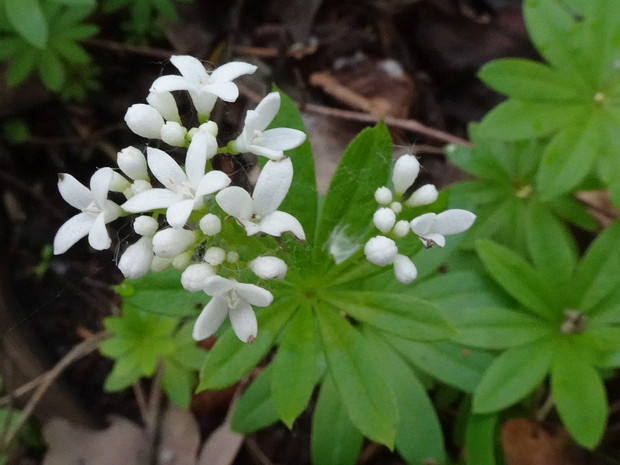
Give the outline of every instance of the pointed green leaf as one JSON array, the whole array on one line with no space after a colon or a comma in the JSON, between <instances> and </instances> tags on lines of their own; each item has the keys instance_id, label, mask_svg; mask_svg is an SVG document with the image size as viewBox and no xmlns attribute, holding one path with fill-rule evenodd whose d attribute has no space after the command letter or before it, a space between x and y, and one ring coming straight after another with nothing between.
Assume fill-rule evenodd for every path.
<instances>
[{"instance_id":1,"label":"pointed green leaf","mask_svg":"<svg viewBox=\"0 0 620 465\"><path fill-rule=\"evenodd\" d=\"M511 58L495 60L483 66L477 75L483 82L497 91L516 99L554 102L579 101L585 98L583 86L579 81L570 80L570 75L562 74L548 66L531 60Z\"/></svg>"},{"instance_id":2,"label":"pointed green leaf","mask_svg":"<svg viewBox=\"0 0 620 465\"><path fill-rule=\"evenodd\" d=\"M510 349L496 358L484 374L474 394L473 401L473 412L478 413L490 413L501 410L514 404L521 400L534 390L542 381L548 373L555 345L555 341L546 339Z\"/></svg>"},{"instance_id":3,"label":"pointed green leaf","mask_svg":"<svg viewBox=\"0 0 620 465\"><path fill-rule=\"evenodd\" d=\"M497 463L495 454L498 418L497 414L478 415L474 414L470 414L466 424L465 441L465 446L467 453L467 465L496 465Z\"/></svg>"},{"instance_id":4,"label":"pointed green leaf","mask_svg":"<svg viewBox=\"0 0 620 465\"><path fill-rule=\"evenodd\" d=\"M322 294L323 298L355 319L383 330L403 337L421 341L429 341L446 339L455 334L454 328L443 317L435 306L429 302L409 295L375 292L345 291L336 291Z\"/></svg>"},{"instance_id":5,"label":"pointed green leaf","mask_svg":"<svg viewBox=\"0 0 620 465\"><path fill-rule=\"evenodd\" d=\"M350 420L342 403L338 392L332 378L328 374L323 381L313 416L311 439L311 451L313 463L324 465L351 465L355 464L360 453L363 441L363 436Z\"/></svg>"},{"instance_id":6,"label":"pointed green leaf","mask_svg":"<svg viewBox=\"0 0 620 465\"><path fill-rule=\"evenodd\" d=\"M196 383L196 377L194 373L184 368L171 360L166 360L164 364L164 370L162 380L162 387L171 401L181 408L187 409L191 403L192 393Z\"/></svg>"},{"instance_id":7,"label":"pointed green leaf","mask_svg":"<svg viewBox=\"0 0 620 465\"><path fill-rule=\"evenodd\" d=\"M47 50L41 54L37 63L40 78L47 88L54 91L59 91L65 81L65 69L62 63L54 53L51 50Z\"/></svg>"},{"instance_id":8,"label":"pointed green leaf","mask_svg":"<svg viewBox=\"0 0 620 465\"><path fill-rule=\"evenodd\" d=\"M273 404L273 399L271 395L272 374L273 370L272 365L268 365L251 384L245 391L241 397L234 411L231 425L231 429L239 433L248 434L268 426L274 423L278 420L278 415Z\"/></svg>"},{"instance_id":9,"label":"pointed green leaf","mask_svg":"<svg viewBox=\"0 0 620 465\"><path fill-rule=\"evenodd\" d=\"M480 123L479 128L489 137L510 141L514 141L524 139L544 137L565 126L578 120L584 112L584 106L579 104L523 101L512 99L501 103L489 112Z\"/></svg>"},{"instance_id":10,"label":"pointed green leaf","mask_svg":"<svg viewBox=\"0 0 620 465\"><path fill-rule=\"evenodd\" d=\"M567 339L560 347L554 356L551 368L551 391L560 417L568 430L578 443L586 447L592 449L598 444L602 437L605 428L608 412L606 392L600 375L595 368L585 361L578 348L573 347Z\"/></svg>"},{"instance_id":11,"label":"pointed green leaf","mask_svg":"<svg viewBox=\"0 0 620 465\"><path fill-rule=\"evenodd\" d=\"M301 307L290 322L281 341L275 358L273 362L272 390L275 407L284 423L290 428L297 417L301 414L308 404L317 380L317 356L318 342L316 336L317 332L312 311L309 307Z\"/></svg>"},{"instance_id":12,"label":"pointed green leaf","mask_svg":"<svg viewBox=\"0 0 620 465\"><path fill-rule=\"evenodd\" d=\"M141 375L139 367L139 360L133 358L127 357L116 360L111 372L108 374L103 387L106 392L116 392L124 389L128 387L139 379Z\"/></svg>"},{"instance_id":13,"label":"pointed green leaf","mask_svg":"<svg viewBox=\"0 0 620 465\"><path fill-rule=\"evenodd\" d=\"M391 151L392 143L388 130L382 122L373 128L366 128L353 140L346 150L332 179L323 205L316 237L315 258L329 251L331 240L332 248L345 241L354 251L353 247L361 248L372 224L372 216L377 207L374 197L375 190L387 183L391 165Z\"/></svg>"},{"instance_id":14,"label":"pointed green leaf","mask_svg":"<svg viewBox=\"0 0 620 465\"><path fill-rule=\"evenodd\" d=\"M290 299L281 299L267 308L257 310L258 334L253 344L247 344L240 341L230 327L218 340L207 356L200 371L200 382L197 390L214 389L222 389L232 384L248 373L265 355L273 345L276 339L289 319L296 309L296 305L292 304Z\"/></svg>"},{"instance_id":15,"label":"pointed green leaf","mask_svg":"<svg viewBox=\"0 0 620 465\"><path fill-rule=\"evenodd\" d=\"M506 248L488 240L482 240L477 242L476 246L479 256L488 272L505 290L534 313L549 321L553 322L558 319L558 309L556 308L558 297L549 287L545 277L517 254Z\"/></svg>"},{"instance_id":16,"label":"pointed green leaf","mask_svg":"<svg viewBox=\"0 0 620 465\"><path fill-rule=\"evenodd\" d=\"M44 15L39 1L35 0L5 0L4 3L7 18L18 34L31 44L40 49L44 48L49 36L49 31L47 21Z\"/></svg>"},{"instance_id":17,"label":"pointed green leaf","mask_svg":"<svg viewBox=\"0 0 620 465\"><path fill-rule=\"evenodd\" d=\"M398 415L394 393L384 377L380 362L366 340L333 308L328 305L315 309L328 368L342 401L353 424L366 436L372 440L382 443L393 449Z\"/></svg>"},{"instance_id":18,"label":"pointed green leaf","mask_svg":"<svg viewBox=\"0 0 620 465\"><path fill-rule=\"evenodd\" d=\"M35 48L29 45L24 47L22 51L14 57L14 59L9 68L6 75L6 81L10 86L14 86L25 80L31 73L34 69L40 52Z\"/></svg>"}]
</instances>

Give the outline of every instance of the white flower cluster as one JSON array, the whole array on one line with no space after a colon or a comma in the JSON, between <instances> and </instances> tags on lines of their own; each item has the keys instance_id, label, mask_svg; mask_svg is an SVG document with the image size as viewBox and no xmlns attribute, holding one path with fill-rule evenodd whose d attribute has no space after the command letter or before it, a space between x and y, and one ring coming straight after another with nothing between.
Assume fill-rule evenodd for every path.
<instances>
[{"instance_id":1,"label":"white flower cluster","mask_svg":"<svg viewBox=\"0 0 620 465\"><path fill-rule=\"evenodd\" d=\"M452 209L438 214L426 213L410 220L398 219L408 208L429 205L437 200L438 192L434 185L426 184L416 190L407 198L403 199L404 195L414 183L420 171L420 165L416 157L408 154L400 157L396 162L392 174L393 192L387 187L379 187L375 193L375 199L380 206L373 215L373 223L382 234L374 237L366 242L364 249L367 260L379 266L393 265L396 279L403 283L411 283L417 276L417 269L409 257L399 253L395 239L403 238L411 232L417 235L426 248L436 245L442 248L445 244L445 236L460 233L468 229L473 223L476 217L472 212L459 209Z\"/></svg>"},{"instance_id":2,"label":"white flower cluster","mask_svg":"<svg viewBox=\"0 0 620 465\"><path fill-rule=\"evenodd\" d=\"M81 212L61 226L54 239L54 254L62 254L87 234L89 243L96 250L108 249L112 242L104 225L122 216L137 214L132 228L141 237L124 251L117 265L127 278L136 279L151 271L161 271L170 267L182 270L181 283L189 292L204 291L211 298L194 325L193 337L198 340L212 335L228 315L235 333L242 341L252 343L257 334L257 322L252 306L269 306L274 298L271 293L255 284L237 282L235 273L245 266L261 279L283 279L288 267L282 259L273 256L241 257L220 233L224 221L234 218L248 236L260 233L277 236L289 231L300 240L306 239L302 226L292 215L278 210L288 191L293 178L293 164L282 152L299 146L306 139L303 132L287 128L266 129L280 109L280 95L274 92L266 96L255 109L248 111L244 127L238 137L220 148L217 141L218 128L216 123L207 119L217 99L232 103L238 98L238 88L231 80L255 71L255 66L240 62L227 63L209 74L198 59L188 56L172 56L171 61L181 74L162 76L154 81L145 104L134 104L126 111L125 120L132 132L149 139L157 139L170 146L187 148L183 167L163 150L148 146L145 153L133 146L119 151L117 159L119 171L108 168L98 169L90 179L90 190L69 174L59 174L59 190L62 198ZM249 152L270 158L259 175L252 195L240 187L230 186L231 180L224 172L212 169L209 162L216 153L235 154ZM198 115L198 126L186 129L180 117L173 91L187 91ZM213 196L221 211L209 211L205 199ZM107 198L110 191L126 199L120 205ZM165 221L157 221L165 210Z\"/></svg>"}]
</instances>

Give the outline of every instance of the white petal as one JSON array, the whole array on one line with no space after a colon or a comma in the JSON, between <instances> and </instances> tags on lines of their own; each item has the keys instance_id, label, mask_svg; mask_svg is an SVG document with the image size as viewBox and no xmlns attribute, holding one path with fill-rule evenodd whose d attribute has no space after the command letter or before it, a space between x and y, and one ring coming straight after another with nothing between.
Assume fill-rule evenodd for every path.
<instances>
[{"instance_id":1,"label":"white petal","mask_svg":"<svg viewBox=\"0 0 620 465\"><path fill-rule=\"evenodd\" d=\"M159 149L148 147L147 150L147 154L148 164L155 177L167 188L176 192L178 186L188 181L187 176L175 160L165 152Z\"/></svg>"},{"instance_id":2,"label":"white petal","mask_svg":"<svg viewBox=\"0 0 620 465\"><path fill-rule=\"evenodd\" d=\"M198 114L204 116L209 115L215 104L217 100L217 96L199 89L197 90L189 90L189 94Z\"/></svg>"},{"instance_id":3,"label":"white petal","mask_svg":"<svg viewBox=\"0 0 620 465\"><path fill-rule=\"evenodd\" d=\"M435 232L445 235L451 235L460 233L470 228L476 218L476 215L466 210L458 209L451 209L438 214L432 229Z\"/></svg>"},{"instance_id":4,"label":"white petal","mask_svg":"<svg viewBox=\"0 0 620 465\"><path fill-rule=\"evenodd\" d=\"M223 82L219 83L211 84L203 87L204 91L214 95L227 102L234 102L238 98L239 92L238 88L234 83L230 82Z\"/></svg>"},{"instance_id":5,"label":"white petal","mask_svg":"<svg viewBox=\"0 0 620 465\"><path fill-rule=\"evenodd\" d=\"M419 236L425 247L431 247L432 245L436 245L440 247L445 247L445 238L442 234L431 232L433 233L428 233L422 236Z\"/></svg>"},{"instance_id":6,"label":"white petal","mask_svg":"<svg viewBox=\"0 0 620 465\"><path fill-rule=\"evenodd\" d=\"M95 201L102 209L106 202L110 185L115 177L112 169L108 167L99 169L93 174L90 180L90 187Z\"/></svg>"},{"instance_id":7,"label":"white petal","mask_svg":"<svg viewBox=\"0 0 620 465\"><path fill-rule=\"evenodd\" d=\"M255 154L259 156L263 156L270 159L270 160L277 161L281 160L284 156L283 150L277 150L258 145L248 145L245 151Z\"/></svg>"},{"instance_id":8,"label":"white petal","mask_svg":"<svg viewBox=\"0 0 620 465\"><path fill-rule=\"evenodd\" d=\"M219 82L230 81L242 75L255 73L257 67L248 63L242 62L230 62L220 66L213 71L210 76L210 82Z\"/></svg>"},{"instance_id":9,"label":"white petal","mask_svg":"<svg viewBox=\"0 0 620 465\"><path fill-rule=\"evenodd\" d=\"M251 304L261 307L265 307L269 305L273 302L273 295L267 290L255 285L246 283L236 283L235 289L240 296L245 300Z\"/></svg>"},{"instance_id":10,"label":"white petal","mask_svg":"<svg viewBox=\"0 0 620 465\"><path fill-rule=\"evenodd\" d=\"M160 136L160 129L164 122L163 118L156 109L146 104L135 104L128 108L124 118L127 125L134 133L140 136L151 139L158 139Z\"/></svg>"},{"instance_id":11,"label":"white petal","mask_svg":"<svg viewBox=\"0 0 620 465\"><path fill-rule=\"evenodd\" d=\"M400 157L395 164L392 176L392 181L394 185L394 191L399 194L404 193L414 182L420 170L420 165L415 156L407 154Z\"/></svg>"},{"instance_id":12,"label":"white petal","mask_svg":"<svg viewBox=\"0 0 620 465\"><path fill-rule=\"evenodd\" d=\"M53 246L55 256L65 252L77 242L88 234L94 222L94 218L87 214L83 213L79 213L68 220L60 227L55 236Z\"/></svg>"},{"instance_id":13,"label":"white petal","mask_svg":"<svg viewBox=\"0 0 620 465\"><path fill-rule=\"evenodd\" d=\"M111 244L111 241L106 229L105 224L104 214L102 213L97 215L89 233L88 240L90 245L96 250L104 250L109 248Z\"/></svg>"},{"instance_id":14,"label":"white petal","mask_svg":"<svg viewBox=\"0 0 620 465\"><path fill-rule=\"evenodd\" d=\"M195 196L197 199L207 195L212 194L228 186L231 182L230 178L223 172L218 170L207 172L200 181L197 186Z\"/></svg>"},{"instance_id":15,"label":"white petal","mask_svg":"<svg viewBox=\"0 0 620 465\"><path fill-rule=\"evenodd\" d=\"M149 237L141 237L138 241L127 248L119 260L118 267L125 277L131 279L137 279L145 275L150 269L154 254L152 250L152 239Z\"/></svg>"},{"instance_id":16,"label":"white petal","mask_svg":"<svg viewBox=\"0 0 620 465\"><path fill-rule=\"evenodd\" d=\"M149 211L164 208L168 208L170 205L178 200L178 196L168 189L156 188L140 192L132 197L120 206L126 212L135 213Z\"/></svg>"},{"instance_id":17,"label":"white petal","mask_svg":"<svg viewBox=\"0 0 620 465\"><path fill-rule=\"evenodd\" d=\"M305 234L302 226L296 218L287 213L279 211L275 211L262 218L258 224L259 230L267 234L277 237L286 232L290 232L300 240L305 241Z\"/></svg>"},{"instance_id":18,"label":"white petal","mask_svg":"<svg viewBox=\"0 0 620 465\"><path fill-rule=\"evenodd\" d=\"M286 158L279 161L268 161L263 168L256 183L253 194L253 211L261 217L276 210L280 205L284 199L290 187L293 176L293 166L290 158Z\"/></svg>"},{"instance_id":19,"label":"white petal","mask_svg":"<svg viewBox=\"0 0 620 465\"><path fill-rule=\"evenodd\" d=\"M165 120L179 123L181 122L176 101L171 93L166 91L167 92L150 92L146 99L149 105L155 108Z\"/></svg>"},{"instance_id":20,"label":"white petal","mask_svg":"<svg viewBox=\"0 0 620 465\"><path fill-rule=\"evenodd\" d=\"M208 74L203 65L199 60L191 56L185 55L175 55L170 58L171 63L177 68L184 77L191 81L196 82L208 76Z\"/></svg>"},{"instance_id":21,"label":"white petal","mask_svg":"<svg viewBox=\"0 0 620 465\"><path fill-rule=\"evenodd\" d=\"M264 131L273 120L278 112L280 107L280 94L277 92L272 92L262 99L261 101L255 109L256 118L253 123L255 129L259 131Z\"/></svg>"},{"instance_id":22,"label":"white petal","mask_svg":"<svg viewBox=\"0 0 620 465\"><path fill-rule=\"evenodd\" d=\"M106 200L103 206L104 221L106 224L117 219L122 214L122 210L117 204L110 200Z\"/></svg>"},{"instance_id":23,"label":"white petal","mask_svg":"<svg viewBox=\"0 0 620 465\"><path fill-rule=\"evenodd\" d=\"M206 164L208 157L208 151L213 145L217 146L217 144L214 137L204 131L198 131L192 138L187 151L185 166L186 173L191 185L196 187L204 175L206 168ZM214 140L210 143L209 138Z\"/></svg>"},{"instance_id":24,"label":"white petal","mask_svg":"<svg viewBox=\"0 0 620 465\"><path fill-rule=\"evenodd\" d=\"M270 129L263 132L263 136L264 140L263 145L268 148L278 150L289 150L299 146L306 140L306 135L301 131L288 128L273 128L275 129Z\"/></svg>"},{"instance_id":25,"label":"white petal","mask_svg":"<svg viewBox=\"0 0 620 465\"><path fill-rule=\"evenodd\" d=\"M413 262L408 257L401 254L398 254L395 258L393 263L395 276L398 281L402 283L407 284L413 281L417 276L417 270Z\"/></svg>"},{"instance_id":26,"label":"white petal","mask_svg":"<svg viewBox=\"0 0 620 465\"><path fill-rule=\"evenodd\" d=\"M233 329L235 333L240 340L249 344L253 343L256 338L258 328L255 314L251 306L246 301L241 301L233 308L229 309L229 318Z\"/></svg>"},{"instance_id":27,"label":"white petal","mask_svg":"<svg viewBox=\"0 0 620 465\"><path fill-rule=\"evenodd\" d=\"M166 213L166 218L169 224L174 228L182 228L187 221L193 209L194 205L194 199L186 199L174 203L169 206Z\"/></svg>"},{"instance_id":28,"label":"white petal","mask_svg":"<svg viewBox=\"0 0 620 465\"><path fill-rule=\"evenodd\" d=\"M87 208L94 199L92 192L71 175L66 173L58 173L58 189L63 199L70 205L75 208L82 210Z\"/></svg>"},{"instance_id":29,"label":"white petal","mask_svg":"<svg viewBox=\"0 0 620 465\"><path fill-rule=\"evenodd\" d=\"M215 198L218 204L227 214L239 219L250 219L252 215L252 206L253 202L248 192L237 186L231 186L220 191Z\"/></svg>"},{"instance_id":30,"label":"white petal","mask_svg":"<svg viewBox=\"0 0 620 465\"><path fill-rule=\"evenodd\" d=\"M181 76L175 75L165 75L167 76L162 76L156 79L149 90L154 93L174 91L181 90L186 90L190 91L196 89L195 83Z\"/></svg>"},{"instance_id":31,"label":"white petal","mask_svg":"<svg viewBox=\"0 0 620 465\"><path fill-rule=\"evenodd\" d=\"M153 237L153 250L155 254L163 258L173 258L186 250L193 245L196 239L196 232L184 229L168 228L158 231Z\"/></svg>"},{"instance_id":32,"label":"white petal","mask_svg":"<svg viewBox=\"0 0 620 465\"><path fill-rule=\"evenodd\" d=\"M203 287L203 291L207 294L211 296L220 296L235 288L238 283L236 281L227 279L217 275L213 276L207 277L204 282Z\"/></svg>"},{"instance_id":33,"label":"white petal","mask_svg":"<svg viewBox=\"0 0 620 465\"><path fill-rule=\"evenodd\" d=\"M423 236L431 231L434 225L437 214L433 213L426 213L415 218L409 223L413 232L419 236Z\"/></svg>"},{"instance_id":34,"label":"white petal","mask_svg":"<svg viewBox=\"0 0 620 465\"><path fill-rule=\"evenodd\" d=\"M228 306L225 300L220 297L213 297L203 309L194 326L192 336L196 340L202 340L214 334L219 328L228 314Z\"/></svg>"}]
</instances>

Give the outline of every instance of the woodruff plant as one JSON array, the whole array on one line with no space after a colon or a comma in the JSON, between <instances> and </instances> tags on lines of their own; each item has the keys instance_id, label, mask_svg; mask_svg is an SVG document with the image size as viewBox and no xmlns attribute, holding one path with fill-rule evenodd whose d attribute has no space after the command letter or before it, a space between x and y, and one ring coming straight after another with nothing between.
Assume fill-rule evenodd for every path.
<instances>
[{"instance_id":1,"label":"woodruff plant","mask_svg":"<svg viewBox=\"0 0 620 465\"><path fill-rule=\"evenodd\" d=\"M171 61L181 74L163 76L154 81L145 103L130 106L124 119L133 132L150 140L145 157L141 149L129 146L118 153L118 170L103 167L92 175L89 189L69 174L59 175L59 190L64 200L81 211L61 226L54 240L54 253L64 253L85 235L93 248L101 250L112 246L105 225L123 216L134 215L133 229L140 238L123 252L118 264L127 279L119 289L130 309L193 319L193 338L199 340L215 334L219 337L201 365L198 390L227 387L249 373L275 345L277 354L242 397L232 424L240 431L249 431L280 419L290 426L306 407L317 384L320 390L313 421L312 452L315 463L353 464L365 436L399 450L410 462L445 459L440 424L424 388L406 356L409 341L422 351L429 344L449 338L455 331L432 303L401 292L419 273L411 258L424 248L445 246L445 236L466 231L476 218L469 210L433 211L439 194L432 184L412 189L421 166L413 155L405 155L392 164L390 136L383 124L364 130L347 149L322 204L317 194L312 156L298 112L289 98L277 92L270 93L247 115L239 136L220 145L217 124L209 118L217 99L232 104L239 95L233 79L256 71L253 65L234 61L207 73L201 62L189 56L172 56ZM233 185L227 174L213 168L213 157L218 153L232 156L247 152L266 158L252 193ZM112 342L103 347L106 354L144 368L142 375L153 373L153 356L169 357L174 349L143 356L115 348ZM173 92L187 92L195 109L195 122L180 117ZM120 345L138 333L123 331L121 322L109 321ZM185 150L184 166L166 152ZM194 302L207 302L197 316ZM169 322L161 337L168 338L172 327ZM372 286L378 282L393 282L393 286Z\"/></svg>"}]
</instances>

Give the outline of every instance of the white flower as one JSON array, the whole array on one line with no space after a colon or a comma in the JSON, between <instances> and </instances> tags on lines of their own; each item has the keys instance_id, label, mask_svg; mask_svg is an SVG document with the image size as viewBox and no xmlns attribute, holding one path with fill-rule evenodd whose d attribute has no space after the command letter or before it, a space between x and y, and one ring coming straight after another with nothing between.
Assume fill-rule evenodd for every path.
<instances>
[{"instance_id":1,"label":"white flower","mask_svg":"<svg viewBox=\"0 0 620 465\"><path fill-rule=\"evenodd\" d=\"M114 179L113 170L109 168L103 168L96 171L90 179L90 190L69 174L59 174L58 188L63 199L72 206L82 211L71 218L60 227L54 239L54 254L58 255L64 253L80 239L88 235L89 244L96 250L103 250L109 248L111 244L105 225L119 217L121 213L120 207L115 203L107 199L109 188Z\"/></svg>"},{"instance_id":2,"label":"white flower","mask_svg":"<svg viewBox=\"0 0 620 465\"><path fill-rule=\"evenodd\" d=\"M299 146L304 142L306 135L301 131L288 128L277 128L266 130L267 126L272 122L280 108L280 95L276 91L267 95L258 105L255 110L249 110L246 115L244 127L242 132L233 144L233 148L238 152L249 152L275 160L278 160L284 156L283 151L292 149Z\"/></svg>"},{"instance_id":3,"label":"white flower","mask_svg":"<svg viewBox=\"0 0 620 465\"><path fill-rule=\"evenodd\" d=\"M473 223L476 217L473 213L460 209L451 209L438 214L432 213L424 214L414 219L410 222L411 230L417 235L423 243L425 247L430 247L434 244L442 248L445 244L445 235L451 235L460 233L468 229Z\"/></svg>"},{"instance_id":4,"label":"white flower","mask_svg":"<svg viewBox=\"0 0 620 465\"><path fill-rule=\"evenodd\" d=\"M398 252L398 249L394 241L384 236L379 235L369 239L365 245L364 252L368 261L379 266L384 266L392 263L396 257Z\"/></svg>"},{"instance_id":5,"label":"white flower","mask_svg":"<svg viewBox=\"0 0 620 465\"><path fill-rule=\"evenodd\" d=\"M249 263L250 268L258 277L265 279L284 279L287 271L287 265L281 258L270 256L260 256Z\"/></svg>"},{"instance_id":6,"label":"white flower","mask_svg":"<svg viewBox=\"0 0 620 465\"><path fill-rule=\"evenodd\" d=\"M236 85L230 81L244 74L251 74L258 68L253 65L241 62L230 62L219 67L209 74L201 62L196 58L189 56L172 56L170 60L175 67L180 71L181 75L170 75L159 77L152 85L150 91L158 93L180 90L187 90L199 115L209 115L218 97L227 102L233 102L237 99L239 91Z\"/></svg>"},{"instance_id":7,"label":"white flower","mask_svg":"<svg viewBox=\"0 0 620 465\"><path fill-rule=\"evenodd\" d=\"M156 139L160 138L160 130L164 123L164 119L154 107L146 104L135 104L128 108L124 118L127 125L134 133L140 136L151 139Z\"/></svg>"},{"instance_id":8,"label":"white flower","mask_svg":"<svg viewBox=\"0 0 620 465\"><path fill-rule=\"evenodd\" d=\"M262 307L270 305L273 300L273 295L268 291L258 286L252 284L240 283L231 279L226 279L220 276L206 277L203 288L204 292L212 297L208 304L204 307L193 328L193 339L200 340L208 337L216 332L228 314L234 331L238 338L244 342L251 343L255 340L257 333L257 320L251 305Z\"/></svg>"},{"instance_id":9,"label":"white flower","mask_svg":"<svg viewBox=\"0 0 620 465\"><path fill-rule=\"evenodd\" d=\"M409 257L401 254L397 254L393 262L394 270L395 275L396 279L402 283L407 284L413 281L417 276L417 270L414 264Z\"/></svg>"},{"instance_id":10,"label":"white flower","mask_svg":"<svg viewBox=\"0 0 620 465\"><path fill-rule=\"evenodd\" d=\"M410 229L410 225L408 221L404 220L400 220L396 222L392 231L392 236L397 238L401 238L406 236L409 233Z\"/></svg>"},{"instance_id":11,"label":"white flower","mask_svg":"<svg viewBox=\"0 0 620 465\"><path fill-rule=\"evenodd\" d=\"M156 219L150 216L143 215L138 217L134 220L133 227L135 232L140 235L145 236L153 236L156 232L158 228L158 223Z\"/></svg>"},{"instance_id":12,"label":"white flower","mask_svg":"<svg viewBox=\"0 0 620 465\"><path fill-rule=\"evenodd\" d=\"M392 179L394 187L394 192L401 195L413 184L419 173L420 165L416 157L410 154L406 154L397 159L393 170Z\"/></svg>"},{"instance_id":13,"label":"white flower","mask_svg":"<svg viewBox=\"0 0 620 465\"><path fill-rule=\"evenodd\" d=\"M227 186L231 182L227 175L220 171L215 170L205 174L207 159L214 154L217 149L217 143L212 135L201 130L193 137L187 152L185 168L186 172L167 154L161 150L149 147L147 150L148 164L154 175L165 187L146 190L135 195L122 205L123 210L133 213L148 211L167 207L166 217L169 224L177 229L184 226L193 210L199 208L203 205L203 197L213 193Z\"/></svg>"},{"instance_id":14,"label":"white flower","mask_svg":"<svg viewBox=\"0 0 620 465\"><path fill-rule=\"evenodd\" d=\"M219 192L215 197L218 204L226 213L234 217L246 230L247 235L252 235L261 232L278 237L285 232L290 232L301 240L305 240L305 235L302 227L298 220L291 215L277 210L287 193L293 177L293 167L290 159L286 158L279 161L268 161L261 172L258 179L252 196L245 190L237 186L228 187Z\"/></svg>"}]
</instances>

